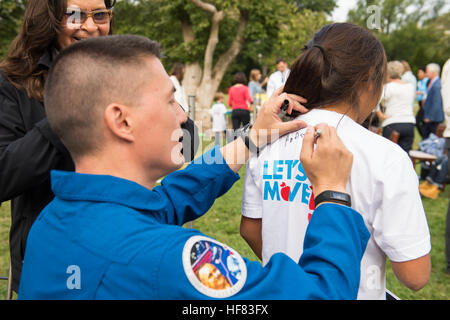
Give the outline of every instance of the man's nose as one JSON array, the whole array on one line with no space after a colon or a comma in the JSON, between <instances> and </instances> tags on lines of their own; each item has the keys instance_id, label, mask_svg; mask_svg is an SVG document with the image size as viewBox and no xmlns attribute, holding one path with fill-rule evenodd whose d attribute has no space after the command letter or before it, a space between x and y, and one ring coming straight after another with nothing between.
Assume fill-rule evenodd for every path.
<instances>
[{"instance_id":1,"label":"man's nose","mask_svg":"<svg viewBox=\"0 0 450 320\"><path fill-rule=\"evenodd\" d=\"M177 116L178 119L180 124L182 124L186 122L188 118L185 111L184 110L181 106L181 105L178 104L178 107L176 112Z\"/></svg>"}]
</instances>

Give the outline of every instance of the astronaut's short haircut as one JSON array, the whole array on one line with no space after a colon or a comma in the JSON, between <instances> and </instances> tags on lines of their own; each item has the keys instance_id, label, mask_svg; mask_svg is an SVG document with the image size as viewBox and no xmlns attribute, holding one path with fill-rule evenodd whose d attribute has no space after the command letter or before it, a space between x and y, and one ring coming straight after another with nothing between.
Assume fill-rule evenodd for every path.
<instances>
[{"instance_id":1,"label":"astronaut's short haircut","mask_svg":"<svg viewBox=\"0 0 450 320\"><path fill-rule=\"evenodd\" d=\"M99 131L102 126L100 115L110 103L119 103L133 106L139 97L141 87L148 82L151 75L145 67L145 59L153 57L160 58L161 53L159 44L147 38L133 35L116 35L114 36L97 37L80 41L64 49L57 57L48 75L45 87L44 100L47 115L51 128L60 138L71 154L73 159L90 153L100 148L102 141Z\"/></svg>"}]
</instances>

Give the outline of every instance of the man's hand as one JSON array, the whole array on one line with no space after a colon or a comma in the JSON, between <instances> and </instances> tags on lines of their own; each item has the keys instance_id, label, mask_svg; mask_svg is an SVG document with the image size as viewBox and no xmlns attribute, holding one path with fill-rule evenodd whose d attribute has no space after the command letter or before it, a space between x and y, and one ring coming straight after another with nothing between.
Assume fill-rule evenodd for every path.
<instances>
[{"instance_id":1,"label":"man's hand","mask_svg":"<svg viewBox=\"0 0 450 320\"><path fill-rule=\"evenodd\" d=\"M260 148L264 147L267 144L275 141L280 137L288 133L296 131L306 127L306 123L299 120L294 120L287 122L282 122L278 115L281 111L281 108L285 100L289 100L289 106L287 110L287 114L291 114L294 109L302 113L308 112L308 109L301 104L306 103L306 99L296 95L283 93L284 87L282 87L276 90L269 100L265 103L257 117L250 132L250 136L253 142Z\"/></svg>"},{"instance_id":2,"label":"man's hand","mask_svg":"<svg viewBox=\"0 0 450 320\"><path fill-rule=\"evenodd\" d=\"M250 132L250 137L253 143L260 148L264 147L268 143L273 142L285 134L298 130L307 126L304 121L295 120L283 123L278 115L281 111L284 100L289 100L289 106L286 113L290 114L294 109L302 113L305 113L309 110L301 104L306 102L305 98L290 94L283 93L283 87L276 91L268 101L263 106ZM233 142L228 144L221 149L222 154L226 162L234 172L238 172L242 166L247 160L249 156L249 151L240 137Z\"/></svg>"},{"instance_id":3,"label":"man's hand","mask_svg":"<svg viewBox=\"0 0 450 320\"><path fill-rule=\"evenodd\" d=\"M320 124L314 128L308 127L306 134L304 138L300 158L303 168L313 187L314 192L317 196L324 191L329 190L341 192L346 192L346 185L350 175L353 161L353 157L352 153L348 151L340 139L337 135L336 129L325 124ZM317 128L322 132L319 138L315 141L314 135ZM316 143L316 149L313 148Z\"/></svg>"}]
</instances>

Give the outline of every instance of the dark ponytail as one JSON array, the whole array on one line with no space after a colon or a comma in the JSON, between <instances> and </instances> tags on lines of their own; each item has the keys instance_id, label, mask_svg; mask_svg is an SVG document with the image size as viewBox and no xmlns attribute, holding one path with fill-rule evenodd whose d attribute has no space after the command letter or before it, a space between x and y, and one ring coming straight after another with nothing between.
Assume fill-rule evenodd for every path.
<instances>
[{"instance_id":1,"label":"dark ponytail","mask_svg":"<svg viewBox=\"0 0 450 320\"><path fill-rule=\"evenodd\" d=\"M308 100L308 108L313 108L318 106L322 100L321 99L321 94L323 89L322 76L326 69L326 62L324 56L319 48L315 46L308 48L304 47L304 51L300 58L296 60L292 66L290 75L285 86L285 91L289 93L294 93L300 95Z\"/></svg>"},{"instance_id":2,"label":"dark ponytail","mask_svg":"<svg viewBox=\"0 0 450 320\"><path fill-rule=\"evenodd\" d=\"M354 108L359 108L359 95L370 87L374 100L380 96L386 72L386 58L383 46L370 32L358 26L348 23L335 23L322 28L304 48L302 53L292 65L290 75L286 83L284 92L300 95L308 100L306 108L311 109L340 102L347 102Z\"/></svg>"}]
</instances>

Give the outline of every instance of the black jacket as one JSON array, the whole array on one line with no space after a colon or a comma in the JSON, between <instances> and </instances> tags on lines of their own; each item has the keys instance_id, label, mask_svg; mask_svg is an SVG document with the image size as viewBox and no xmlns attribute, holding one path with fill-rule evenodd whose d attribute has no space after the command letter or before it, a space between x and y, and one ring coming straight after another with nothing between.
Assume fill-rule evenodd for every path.
<instances>
[{"instance_id":1,"label":"black jacket","mask_svg":"<svg viewBox=\"0 0 450 320\"><path fill-rule=\"evenodd\" d=\"M0 73L0 202L11 200L12 223L10 233L10 244L13 280L12 287L17 292L28 233L34 221L41 211L54 197L50 187L50 171L54 169L70 171L74 171L74 165L68 152L56 135L51 130L46 116L43 104L36 100L28 97L26 91L16 89L7 79L4 75ZM51 54L47 53L40 59L39 68L49 68L51 63Z\"/></svg>"}]
</instances>

